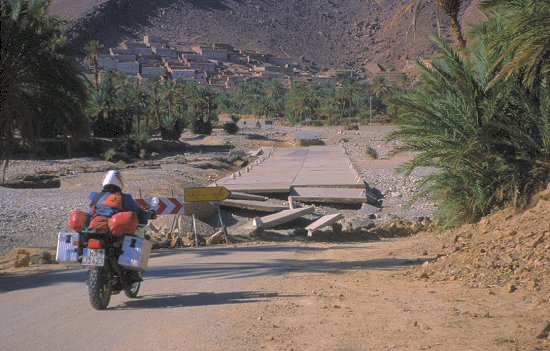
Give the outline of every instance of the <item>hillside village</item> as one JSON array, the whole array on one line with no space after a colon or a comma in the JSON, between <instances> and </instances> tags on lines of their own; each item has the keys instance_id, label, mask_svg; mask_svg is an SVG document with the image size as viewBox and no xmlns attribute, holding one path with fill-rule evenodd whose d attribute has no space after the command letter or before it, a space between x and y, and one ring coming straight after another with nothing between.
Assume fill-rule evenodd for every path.
<instances>
[{"instance_id":1,"label":"hillside village","mask_svg":"<svg viewBox=\"0 0 550 351\"><path fill-rule=\"evenodd\" d=\"M109 48L108 54L98 54L98 66L102 69L115 71L144 80L154 77L159 77L208 85L219 90L232 90L242 81L253 81L278 80L286 86L290 86L291 81L314 86L329 86L335 88L342 82L354 76L351 71L333 69L322 72L314 66L307 66L296 63L292 58L238 49L231 45L218 43L210 45L196 44L186 45L179 43L172 43L160 37L145 35L142 42L124 42L115 48ZM389 84L395 82L405 73L394 71L386 71L376 63L370 63L368 67L370 77L383 76Z\"/></svg>"}]
</instances>

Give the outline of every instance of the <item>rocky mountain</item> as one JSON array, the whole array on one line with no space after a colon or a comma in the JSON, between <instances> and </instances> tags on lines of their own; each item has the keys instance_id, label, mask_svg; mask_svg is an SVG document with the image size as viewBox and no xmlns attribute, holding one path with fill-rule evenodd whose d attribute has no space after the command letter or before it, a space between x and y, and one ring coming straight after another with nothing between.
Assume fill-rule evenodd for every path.
<instances>
[{"instance_id":1,"label":"rocky mountain","mask_svg":"<svg viewBox=\"0 0 550 351\"><path fill-rule=\"evenodd\" d=\"M314 63L321 69L329 68L350 69L361 75L366 73L366 65L371 62L379 63L388 70L402 68L406 63L433 54L433 46L429 38L436 34L436 16L435 5L432 0L418 20L416 36L406 34L410 21L410 13L395 26L390 25L391 19L405 0L248 0L54 0L50 9L52 13L72 20L71 34L78 46L95 38L107 47L116 45L123 40L140 40L143 35L161 36L172 41L187 43L228 43L238 48L272 53L291 57L298 62ZM477 11L472 6L478 1L466 0L464 11L470 14ZM443 23L443 35L449 39L448 27Z\"/></svg>"}]
</instances>

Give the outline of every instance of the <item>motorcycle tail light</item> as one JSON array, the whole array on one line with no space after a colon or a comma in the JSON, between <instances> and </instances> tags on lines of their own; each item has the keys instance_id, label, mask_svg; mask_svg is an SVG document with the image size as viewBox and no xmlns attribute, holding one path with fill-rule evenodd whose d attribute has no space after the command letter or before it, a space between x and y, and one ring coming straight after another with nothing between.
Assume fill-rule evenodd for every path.
<instances>
[{"instance_id":1,"label":"motorcycle tail light","mask_svg":"<svg viewBox=\"0 0 550 351\"><path fill-rule=\"evenodd\" d=\"M103 246L100 240L94 239L89 239L88 244L88 248L91 249L102 249Z\"/></svg>"}]
</instances>

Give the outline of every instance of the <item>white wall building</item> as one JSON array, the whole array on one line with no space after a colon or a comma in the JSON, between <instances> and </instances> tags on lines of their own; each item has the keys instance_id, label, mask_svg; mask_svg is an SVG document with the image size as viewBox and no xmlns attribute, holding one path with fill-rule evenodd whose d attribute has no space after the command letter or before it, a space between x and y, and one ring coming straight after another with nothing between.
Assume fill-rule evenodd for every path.
<instances>
[{"instance_id":1,"label":"white wall building","mask_svg":"<svg viewBox=\"0 0 550 351\"><path fill-rule=\"evenodd\" d=\"M98 55L97 59L98 65L100 68L105 69L116 69L119 61L115 58L115 55Z\"/></svg>"},{"instance_id":2,"label":"white wall building","mask_svg":"<svg viewBox=\"0 0 550 351\"><path fill-rule=\"evenodd\" d=\"M169 48L161 48L155 47L154 49L153 47L153 52L158 56L163 57L176 58L178 57L178 53L177 50Z\"/></svg>"},{"instance_id":3,"label":"white wall building","mask_svg":"<svg viewBox=\"0 0 550 351\"><path fill-rule=\"evenodd\" d=\"M116 66L116 68L119 72L132 75L136 75L139 74L140 70L139 63L135 61L124 61L122 62L118 62Z\"/></svg>"},{"instance_id":4,"label":"white wall building","mask_svg":"<svg viewBox=\"0 0 550 351\"><path fill-rule=\"evenodd\" d=\"M274 65L279 66L292 65L292 60L291 58L283 57L268 56L267 61L268 62Z\"/></svg>"},{"instance_id":5,"label":"white wall building","mask_svg":"<svg viewBox=\"0 0 550 351\"><path fill-rule=\"evenodd\" d=\"M217 49L206 46L194 45L193 44L192 49L193 51L200 54L201 55L206 59L211 59L216 60L227 61L228 57L228 50L226 49Z\"/></svg>"},{"instance_id":6,"label":"white wall building","mask_svg":"<svg viewBox=\"0 0 550 351\"><path fill-rule=\"evenodd\" d=\"M180 79L187 80L194 80L195 78L196 71L193 69L171 69L171 73L172 79L176 80Z\"/></svg>"},{"instance_id":7,"label":"white wall building","mask_svg":"<svg viewBox=\"0 0 550 351\"><path fill-rule=\"evenodd\" d=\"M150 66L142 65L141 70L141 75L146 77L149 76L149 77L154 76L161 76L165 75L166 71L164 66Z\"/></svg>"},{"instance_id":8,"label":"white wall building","mask_svg":"<svg viewBox=\"0 0 550 351\"><path fill-rule=\"evenodd\" d=\"M206 62L191 62L190 65L191 68L197 70L208 72L214 72L216 68L216 65L212 63Z\"/></svg>"}]
</instances>

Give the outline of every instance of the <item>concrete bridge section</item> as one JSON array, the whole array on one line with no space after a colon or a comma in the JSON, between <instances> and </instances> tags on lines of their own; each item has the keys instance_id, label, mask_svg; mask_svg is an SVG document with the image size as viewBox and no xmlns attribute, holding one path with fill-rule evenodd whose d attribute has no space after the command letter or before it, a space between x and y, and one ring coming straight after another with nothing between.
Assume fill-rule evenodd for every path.
<instances>
[{"instance_id":1,"label":"concrete bridge section","mask_svg":"<svg viewBox=\"0 0 550 351\"><path fill-rule=\"evenodd\" d=\"M342 195L334 194L333 198L346 198L350 196L356 199L356 202L367 202L365 192L360 191L366 187L358 175L350 160L341 147L318 146L310 146L308 147L290 148L264 149L264 155L254 164L216 182L217 186L223 186L232 191L260 194L277 193L285 193L290 194L294 187L305 188L330 188L332 192L342 189ZM316 197L323 198L323 193L322 189L314 193L318 195L308 197L313 203ZM350 192L350 188L359 190Z\"/></svg>"}]
</instances>

